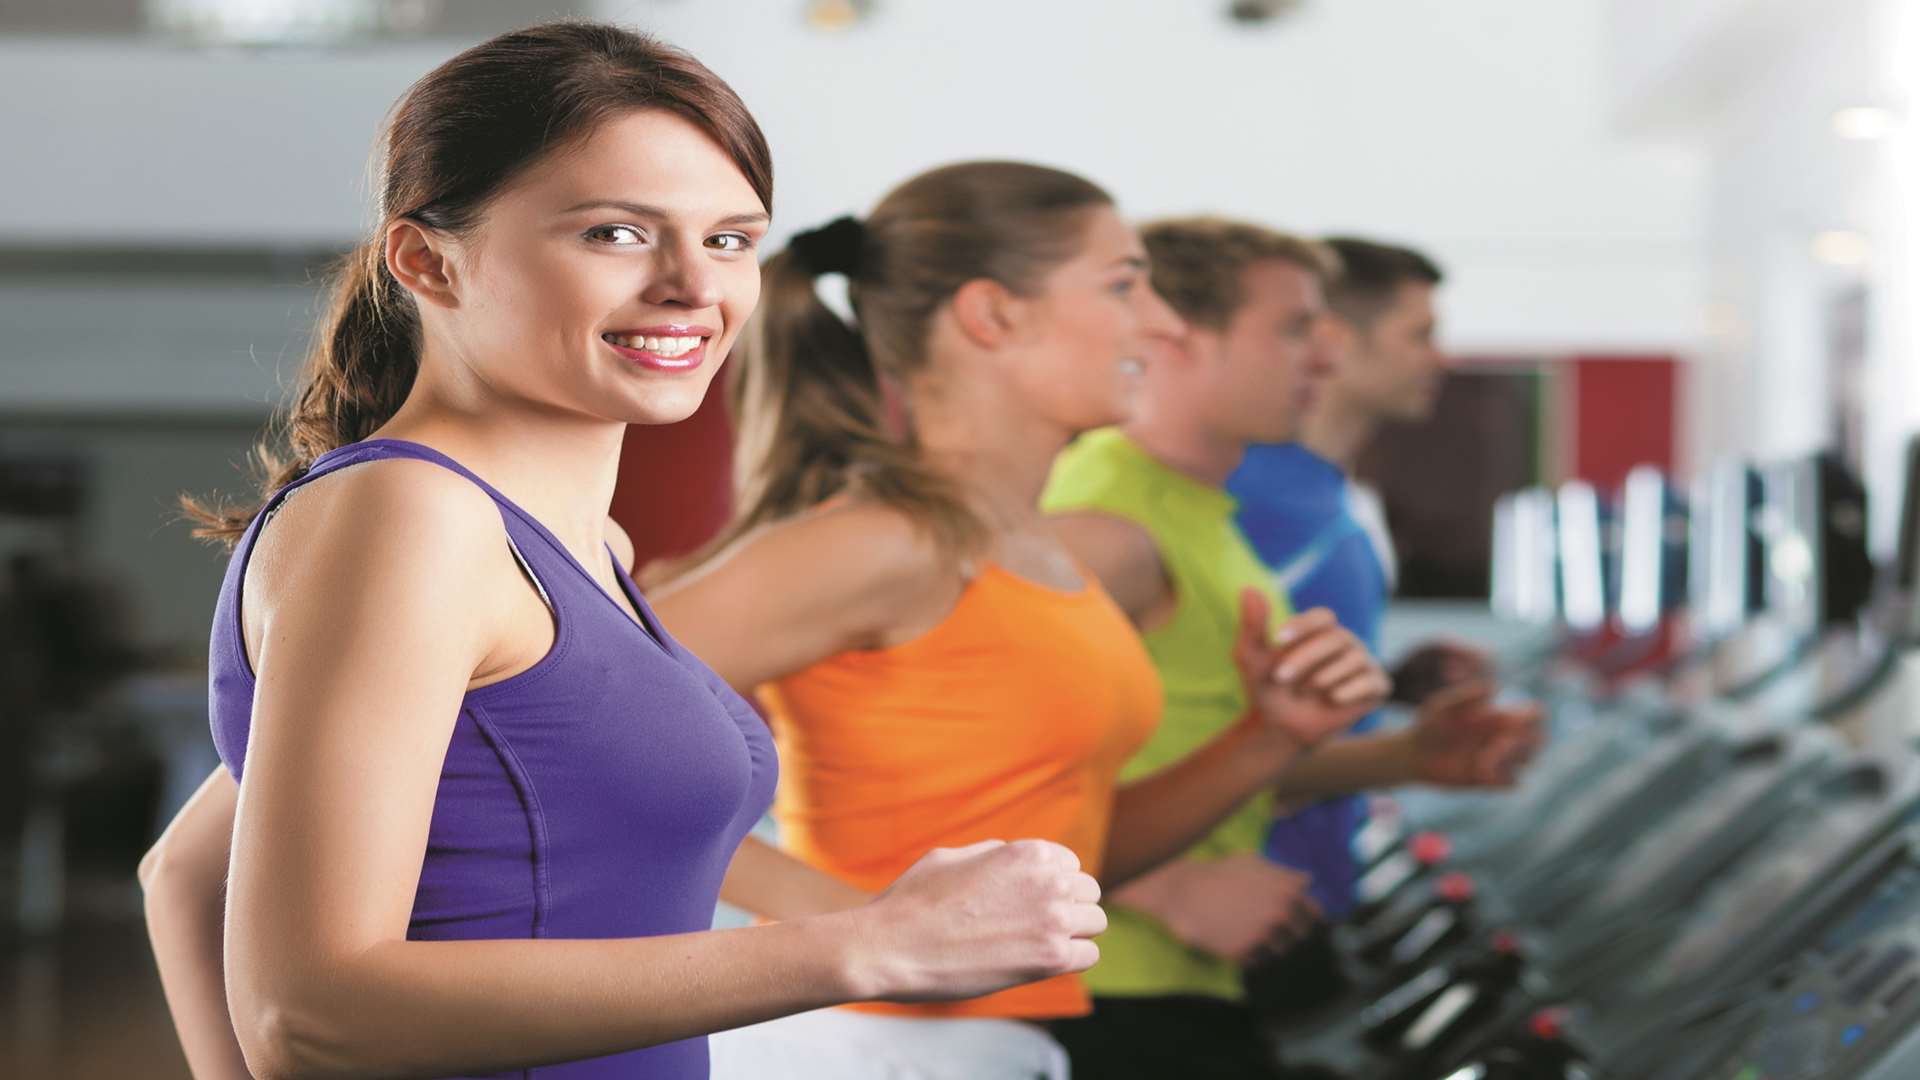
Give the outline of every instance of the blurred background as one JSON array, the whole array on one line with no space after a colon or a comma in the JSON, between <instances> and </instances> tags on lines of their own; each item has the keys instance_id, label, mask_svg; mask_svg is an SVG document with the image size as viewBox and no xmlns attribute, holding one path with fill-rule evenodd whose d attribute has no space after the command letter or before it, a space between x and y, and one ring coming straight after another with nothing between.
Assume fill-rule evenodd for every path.
<instances>
[{"instance_id":1,"label":"blurred background","mask_svg":"<svg viewBox=\"0 0 1920 1080\"><path fill-rule=\"evenodd\" d=\"M1492 502L1503 491L1579 478L1609 491L1643 461L1683 476L1730 452L1765 459L1835 447L1884 505L1898 505L1904 440L1920 423L1915 237L1920 237L1920 143L1910 113L1920 70L1920 5L1902 0L1181 0L622 0L0 0L0 811L0 1076L185 1077L146 948L133 867L156 831L215 761L204 716L206 631L224 559L173 519L176 493L245 488L245 454L294 373L315 308L317 275L368 226L367 154L382 114L412 80L468 43L558 14L618 19L684 45L736 86L768 132L778 160L775 237L861 209L922 168L972 156L1032 159L1082 172L1111 189L1133 217L1205 211L1418 245L1444 264L1443 338L1459 364L1433 420L1383 437L1362 471L1382 492L1405 570L1401 619L1484 620ZM726 514L727 421L711 406L684 426L632 433L617 508L647 558L696 545ZM1896 514L1874 516L1875 552L1895 544Z\"/></svg>"}]
</instances>

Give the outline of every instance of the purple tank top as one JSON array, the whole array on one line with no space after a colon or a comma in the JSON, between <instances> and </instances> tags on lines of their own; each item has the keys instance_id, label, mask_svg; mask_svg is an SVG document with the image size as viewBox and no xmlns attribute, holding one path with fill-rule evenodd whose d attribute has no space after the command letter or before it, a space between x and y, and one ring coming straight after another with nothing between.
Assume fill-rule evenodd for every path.
<instances>
[{"instance_id":1,"label":"purple tank top","mask_svg":"<svg viewBox=\"0 0 1920 1080\"><path fill-rule=\"evenodd\" d=\"M210 714L215 747L237 780L244 766L255 685L243 640L240 595L245 569L259 531L289 492L343 467L397 458L431 462L463 475L497 502L509 539L554 612L557 635L549 653L525 673L465 695L439 779L425 857L407 936L414 940L621 938L689 932L709 929L722 878L737 847L770 803L777 776L775 748L764 722L715 673L666 634L625 572L621 583L646 626L636 625L543 525L455 461L419 443L380 439L345 446L320 457L306 476L274 495L234 550L217 603L210 649ZM709 1076L706 1039L697 1038L621 1054L497 1075L557 1080L690 1080Z\"/></svg>"}]
</instances>

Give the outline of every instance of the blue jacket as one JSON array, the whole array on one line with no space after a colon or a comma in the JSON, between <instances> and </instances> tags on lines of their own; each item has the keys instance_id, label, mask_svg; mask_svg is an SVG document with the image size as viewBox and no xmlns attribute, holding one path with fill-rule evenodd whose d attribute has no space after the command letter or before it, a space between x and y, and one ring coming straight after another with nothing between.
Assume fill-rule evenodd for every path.
<instances>
[{"instance_id":1,"label":"blue jacket","mask_svg":"<svg viewBox=\"0 0 1920 1080\"><path fill-rule=\"evenodd\" d=\"M1261 559L1281 577L1280 587L1290 595L1297 611L1324 606L1378 655L1380 630L1389 594L1388 576L1370 538L1349 510L1348 478L1333 464L1296 444L1254 446L1226 486L1239 503L1238 523ZM1274 861L1311 874L1313 897L1333 919L1351 911L1359 870L1351 848L1354 835L1365 819L1365 798L1352 796L1325 801L1274 821L1265 850ZM1379 720L1375 715L1354 726L1355 733L1371 729Z\"/></svg>"}]
</instances>

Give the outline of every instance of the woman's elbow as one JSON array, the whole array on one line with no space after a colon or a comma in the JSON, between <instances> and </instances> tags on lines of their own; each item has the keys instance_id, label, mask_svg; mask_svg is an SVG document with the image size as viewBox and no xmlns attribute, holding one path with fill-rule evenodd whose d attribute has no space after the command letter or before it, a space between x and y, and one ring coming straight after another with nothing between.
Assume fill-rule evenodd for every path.
<instances>
[{"instance_id":1,"label":"woman's elbow","mask_svg":"<svg viewBox=\"0 0 1920 1080\"><path fill-rule=\"evenodd\" d=\"M235 993L232 1003L234 1026L244 1059L254 1080L326 1080L367 1074L366 1063L358 1061L317 1010L282 995Z\"/></svg>"},{"instance_id":2,"label":"woman's elbow","mask_svg":"<svg viewBox=\"0 0 1920 1080\"><path fill-rule=\"evenodd\" d=\"M167 842L163 835L141 858L136 869L137 882L145 893L152 894L162 867L165 863Z\"/></svg>"},{"instance_id":3,"label":"woman's elbow","mask_svg":"<svg viewBox=\"0 0 1920 1080\"><path fill-rule=\"evenodd\" d=\"M225 864L180 846L167 836L162 836L142 858L136 870L136 878L150 904L155 897L173 897L191 899L218 898L224 890L226 869Z\"/></svg>"},{"instance_id":4,"label":"woman's elbow","mask_svg":"<svg viewBox=\"0 0 1920 1080\"><path fill-rule=\"evenodd\" d=\"M296 1026L288 1021L284 1012L269 1005L256 1006L243 1011L236 1001L233 1013L235 1032L249 1072L257 1080L296 1080L312 1075L297 1049L301 1040L293 1033Z\"/></svg>"}]
</instances>

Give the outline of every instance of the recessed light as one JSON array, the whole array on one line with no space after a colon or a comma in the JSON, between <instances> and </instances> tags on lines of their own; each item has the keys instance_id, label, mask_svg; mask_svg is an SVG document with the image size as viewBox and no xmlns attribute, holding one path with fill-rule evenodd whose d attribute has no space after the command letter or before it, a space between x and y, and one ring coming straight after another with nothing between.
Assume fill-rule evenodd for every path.
<instances>
[{"instance_id":1,"label":"recessed light","mask_svg":"<svg viewBox=\"0 0 1920 1080\"><path fill-rule=\"evenodd\" d=\"M1872 253L1872 243L1864 233L1848 230L1829 230L1817 233L1812 242L1812 256L1819 262L1834 266L1857 267L1869 261Z\"/></svg>"},{"instance_id":2,"label":"recessed light","mask_svg":"<svg viewBox=\"0 0 1920 1080\"><path fill-rule=\"evenodd\" d=\"M1832 129L1837 137L1851 141L1872 141L1886 138L1900 126L1901 116L1896 110L1882 106L1854 106L1836 110L1831 119Z\"/></svg>"},{"instance_id":3,"label":"recessed light","mask_svg":"<svg viewBox=\"0 0 1920 1080\"><path fill-rule=\"evenodd\" d=\"M808 0L805 15L806 22L815 29L831 31L847 30L871 13L872 0Z\"/></svg>"}]
</instances>

